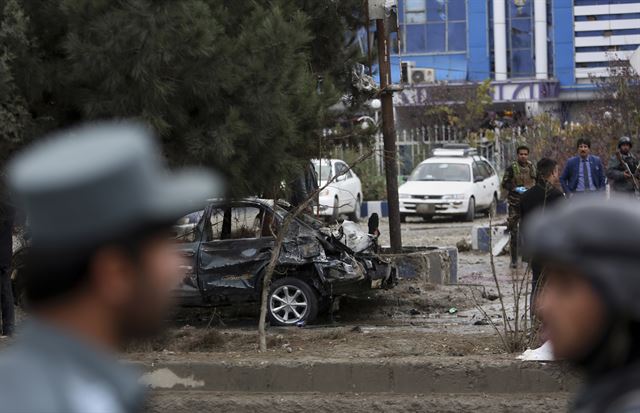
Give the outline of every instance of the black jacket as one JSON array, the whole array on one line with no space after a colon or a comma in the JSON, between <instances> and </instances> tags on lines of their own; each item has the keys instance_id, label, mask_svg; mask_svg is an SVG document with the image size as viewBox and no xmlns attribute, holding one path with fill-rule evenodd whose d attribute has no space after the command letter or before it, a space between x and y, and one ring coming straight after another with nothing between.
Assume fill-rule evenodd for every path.
<instances>
[{"instance_id":1,"label":"black jacket","mask_svg":"<svg viewBox=\"0 0 640 413\"><path fill-rule=\"evenodd\" d=\"M520 206L521 219L523 223L527 217L535 210L542 208L554 203L559 199L563 199L564 195L562 192L550 184L543 182L538 182L538 183L522 195Z\"/></svg>"},{"instance_id":2,"label":"black jacket","mask_svg":"<svg viewBox=\"0 0 640 413\"><path fill-rule=\"evenodd\" d=\"M0 269L8 269L11 265L13 242L12 238L15 214L13 207L6 202L1 202L0 209Z\"/></svg>"}]
</instances>

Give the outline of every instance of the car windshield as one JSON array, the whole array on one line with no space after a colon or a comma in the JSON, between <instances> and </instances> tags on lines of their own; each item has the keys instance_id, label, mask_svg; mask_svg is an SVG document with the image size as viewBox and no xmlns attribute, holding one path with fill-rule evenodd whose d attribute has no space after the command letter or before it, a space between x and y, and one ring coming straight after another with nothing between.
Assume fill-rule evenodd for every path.
<instances>
[{"instance_id":1,"label":"car windshield","mask_svg":"<svg viewBox=\"0 0 640 413\"><path fill-rule=\"evenodd\" d=\"M426 163L418 166L412 173L408 181L434 181L457 182L470 182L470 168L468 164L456 163Z\"/></svg>"},{"instance_id":2,"label":"car windshield","mask_svg":"<svg viewBox=\"0 0 640 413\"><path fill-rule=\"evenodd\" d=\"M319 160L314 160L313 163L315 169L319 177L320 182L321 181L326 181L330 178L332 169L331 167L331 163L327 160L317 161Z\"/></svg>"}]
</instances>

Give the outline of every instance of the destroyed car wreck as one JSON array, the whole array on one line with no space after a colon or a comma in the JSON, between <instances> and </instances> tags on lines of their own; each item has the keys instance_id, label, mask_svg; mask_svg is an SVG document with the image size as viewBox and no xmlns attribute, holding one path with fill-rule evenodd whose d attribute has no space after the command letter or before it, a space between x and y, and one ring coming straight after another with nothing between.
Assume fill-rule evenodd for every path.
<instances>
[{"instance_id":1,"label":"destroyed car wreck","mask_svg":"<svg viewBox=\"0 0 640 413\"><path fill-rule=\"evenodd\" d=\"M306 215L292 220L285 236L268 297L268 314L272 324L287 325L313 321L318 313L329 308L332 299L343 294L364 292L374 288L390 288L396 283L396 275L394 267L375 253L377 239L361 231L357 234L351 226L347 232L340 227L335 232L310 216ZM179 292L183 305L222 305L240 301L259 301L264 273L283 222L289 211L273 201L251 199L232 202L212 202L193 226L191 231L183 227L176 235L180 251L193 262Z\"/></svg>"},{"instance_id":2,"label":"destroyed car wreck","mask_svg":"<svg viewBox=\"0 0 640 413\"><path fill-rule=\"evenodd\" d=\"M173 229L178 250L188 259L184 280L175 292L182 306L219 306L245 302L259 302L264 274L284 219L289 213L285 205L258 198L236 201L212 201L204 211L195 212L181 219ZM377 254L377 238L363 231L354 223L347 221L336 228L328 228L308 214L292 219L285 236L268 296L268 316L272 325L293 325L312 322L318 314L329 309L333 300L345 294L365 293L372 289L391 288L397 283L395 266ZM19 267L12 274L15 289L20 289Z\"/></svg>"}]
</instances>

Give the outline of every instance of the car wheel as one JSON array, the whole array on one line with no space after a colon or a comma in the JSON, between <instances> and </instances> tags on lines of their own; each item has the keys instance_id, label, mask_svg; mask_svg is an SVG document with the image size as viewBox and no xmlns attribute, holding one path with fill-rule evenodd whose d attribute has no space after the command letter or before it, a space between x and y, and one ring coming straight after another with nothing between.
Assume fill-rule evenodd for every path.
<instances>
[{"instance_id":1,"label":"car wheel","mask_svg":"<svg viewBox=\"0 0 640 413\"><path fill-rule=\"evenodd\" d=\"M471 197L469 201L467 213L465 215L465 221L470 222L474 221L475 217L475 198Z\"/></svg>"},{"instance_id":2,"label":"car wheel","mask_svg":"<svg viewBox=\"0 0 640 413\"><path fill-rule=\"evenodd\" d=\"M361 217L361 202L359 194L356 200L354 212L350 215L350 220L356 223L360 221Z\"/></svg>"},{"instance_id":3,"label":"car wheel","mask_svg":"<svg viewBox=\"0 0 640 413\"><path fill-rule=\"evenodd\" d=\"M319 302L317 293L307 283L297 278L288 277L277 280L272 283L268 299L268 313L271 324L281 326L291 326L300 323L309 323L314 321L318 313L319 307Z\"/></svg>"},{"instance_id":4,"label":"car wheel","mask_svg":"<svg viewBox=\"0 0 640 413\"><path fill-rule=\"evenodd\" d=\"M406 218L408 217L404 214L400 214L400 222L402 223L406 223Z\"/></svg>"},{"instance_id":5,"label":"car wheel","mask_svg":"<svg viewBox=\"0 0 640 413\"><path fill-rule=\"evenodd\" d=\"M339 201L338 197L335 197L333 206L333 210L331 218L333 222L337 221L339 218Z\"/></svg>"},{"instance_id":6,"label":"car wheel","mask_svg":"<svg viewBox=\"0 0 640 413\"><path fill-rule=\"evenodd\" d=\"M423 215L422 218L424 222L431 222L433 220L433 216L431 215Z\"/></svg>"}]
</instances>

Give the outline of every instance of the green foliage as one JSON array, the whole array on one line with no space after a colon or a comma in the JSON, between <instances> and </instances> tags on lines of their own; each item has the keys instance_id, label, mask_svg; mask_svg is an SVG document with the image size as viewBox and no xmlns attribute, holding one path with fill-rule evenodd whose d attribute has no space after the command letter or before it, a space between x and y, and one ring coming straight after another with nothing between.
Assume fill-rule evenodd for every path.
<instances>
[{"instance_id":1,"label":"green foliage","mask_svg":"<svg viewBox=\"0 0 640 413\"><path fill-rule=\"evenodd\" d=\"M16 0L7 0L2 10L2 20L0 27L0 126L0 161L4 161L25 141L25 131L29 124L29 116L26 107L26 103L16 88L12 64L17 61L22 51L29 48L29 43L26 32L28 21Z\"/></svg>"},{"instance_id":2,"label":"green foliage","mask_svg":"<svg viewBox=\"0 0 640 413\"><path fill-rule=\"evenodd\" d=\"M371 157L365 159L361 159L363 154L359 151L350 149L344 151L342 155L345 161L350 165L361 180L363 196L363 201L370 201L387 199L386 194L386 181L384 175L378 174L375 158Z\"/></svg>"},{"instance_id":3,"label":"green foliage","mask_svg":"<svg viewBox=\"0 0 640 413\"><path fill-rule=\"evenodd\" d=\"M486 115L493 102L491 84L491 80L487 79L479 84L457 85L452 85L444 83L431 86L428 90L429 100L417 117L422 126L447 125L462 129L468 134L473 134L481 129L486 120Z\"/></svg>"},{"instance_id":4,"label":"green foliage","mask_svg":"<svg viewBox=\"0 0 640 413\"><path fill-rule=\"evenodd\" d=\"M10 138L15 131L28 132L29 137L82 121L112 118L134 118L149 124L161 135L167 159L174 165L195 163L216 167L229 175L235 195L274 193L281 183L296 175L302 164L316 153L321 129L333 122L326 109L337 101L349 83L348 65L358 58L343 34L359 25L357 1L336 2L332 0L297 1L291 0L117 0L0 0L5 10L1 24L3 49L18 50L0 59L0 86L15 90L17 102L24 102L33 128L2 126L2 143L23 142L26 137ZM318 93L318 76L324 79L323 93Z\"/></svg>"}]
</instances>

